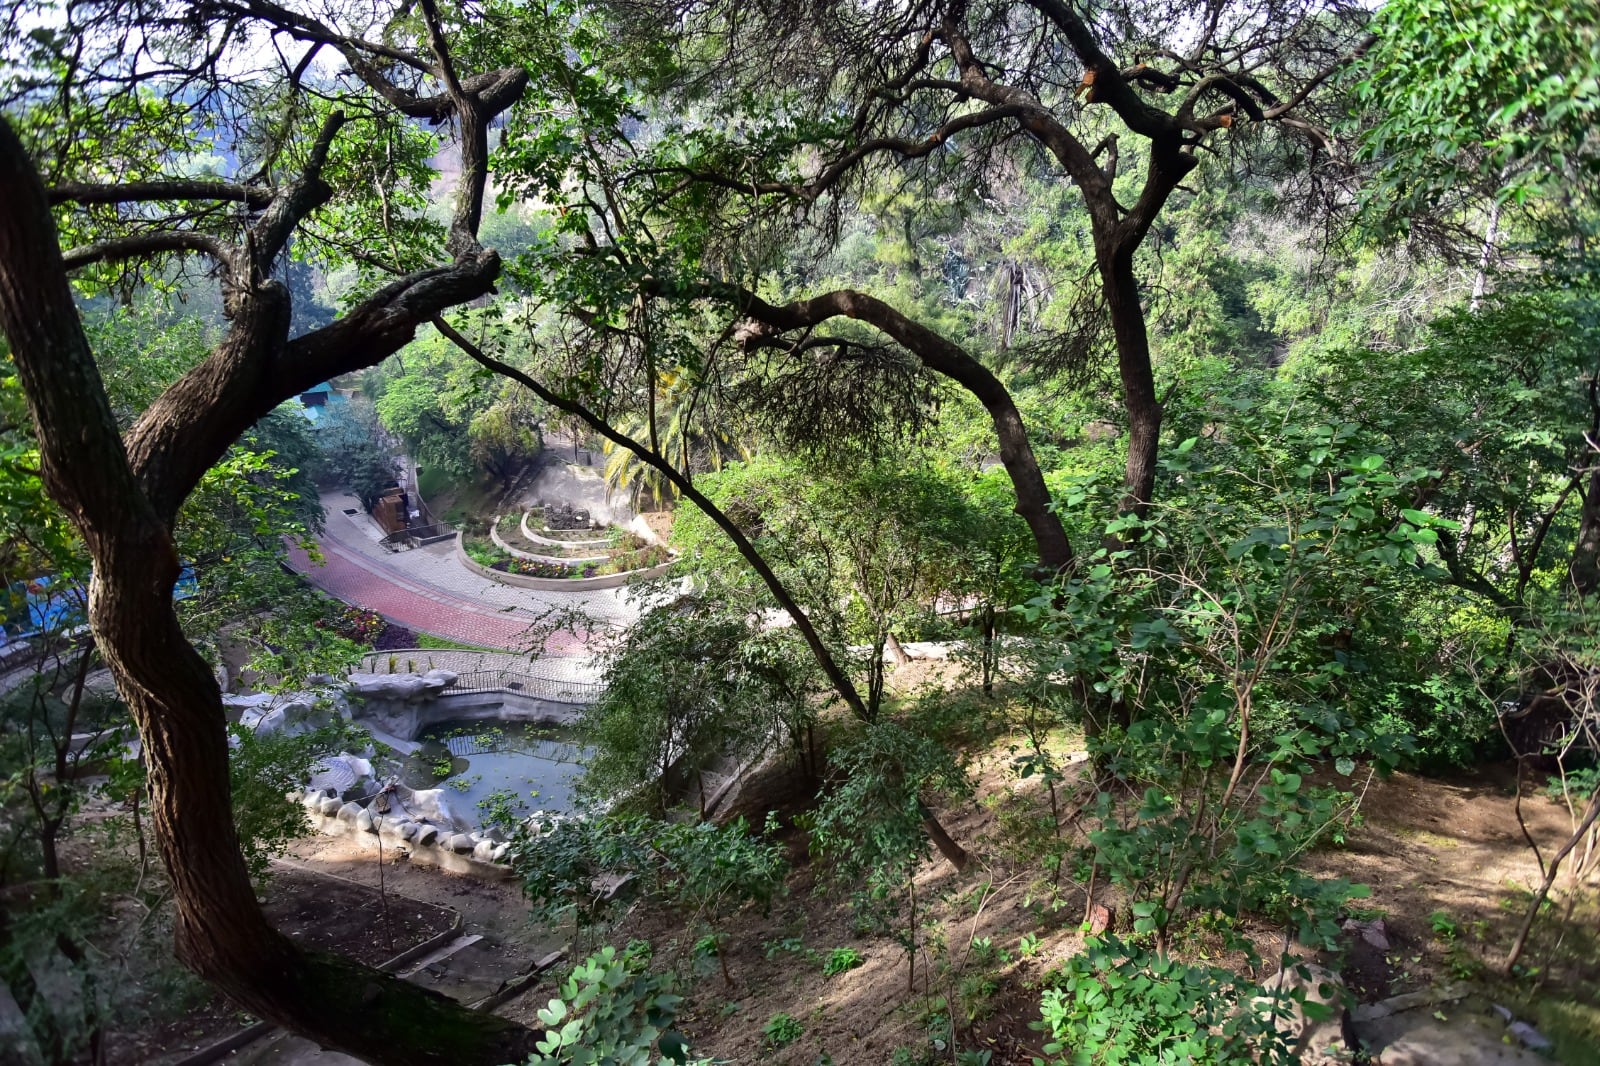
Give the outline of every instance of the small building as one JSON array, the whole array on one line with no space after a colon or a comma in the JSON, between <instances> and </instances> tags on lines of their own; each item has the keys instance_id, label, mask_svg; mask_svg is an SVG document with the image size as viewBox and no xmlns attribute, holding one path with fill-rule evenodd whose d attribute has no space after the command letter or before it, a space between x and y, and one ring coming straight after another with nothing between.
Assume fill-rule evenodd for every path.
<instances>
[{"instance_id":1,"label":"small building","mask_svg":"<svg viewBox=\"0 0 1600 1066\"><path fill-rule=\"evenodd\" d=\"M322 424L339 409L349 402L348 394L335 389L327 382L323 382L302 393L298 397L303 414L312 424L314 428Z\"/></svg>"}]
</instances>

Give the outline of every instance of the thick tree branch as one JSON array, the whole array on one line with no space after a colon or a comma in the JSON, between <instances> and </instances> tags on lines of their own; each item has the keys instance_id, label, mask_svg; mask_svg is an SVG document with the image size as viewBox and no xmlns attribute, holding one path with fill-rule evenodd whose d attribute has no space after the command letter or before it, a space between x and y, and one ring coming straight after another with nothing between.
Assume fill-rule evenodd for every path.
<instances>
[{"instance_id":1,"label":"thick tree branch","mask_svg":"<svg viewBox=\"0 0 1600 1066\"><path fill-rule=\"evenodd\" d=\"M255 276L259 278L271 273L272 265L287 244L295 228L312 211L329 200L333 192L321 176L335 137L347 121L343 111L335 111L328 116L311 148L306 165L298 180L274 199L252 230L251 247Z\"/></svg>"},{"instance_id":2,"label":"thick tree branch","mask_svg":"<svg viewBox=\"0 0 1600 1066\"><path fill-rule=\"evenodd\" d=\"M749 292L738 291L735 298L741 311L755 321L736 338L747 347L771 342L779 332L810 328L836 317L845 317L870 324L912 353L929 369L959 383L983 403L994 424L1003 461L1017 494L1016 512L1025 520L1034 536L1042 568L1051 573L1061 572L1072 564L1073 552L1038 466L1019 411L1004 385L980 362L958 346L876 298L858 292L841 290L776 307Z\"/></svg>"},{"instance_id":3,"label":"thick tree branch","mask_svg":"<svg viewBox=\"0 0 1600 1066\"><path fill-rule=\"evenodd\" d=\"M239 265L234 250L217 237L191 230L167 230L107 239L75 248L60 255L64 268L71 271L102 262L146 258L166 253L185 252L204 254L215 260L225 273L224 285L230 284L237 278Z\"/></svg>"},{"instance_id":4,"label":"thick tree branch","mask_svg":"<svg viewBox=\"0 0 1600 1066\"><path fill-rule=\"evenodd\" d=\"M85 205L102 205L150 201L164 202L206 201L242 203L253 209L265 208L276 193L269 188L232 182L212 181L160 180L114 184L62 183L48 189L48 199L51 204L75 203Z\"/></svg>"}]
</instances>

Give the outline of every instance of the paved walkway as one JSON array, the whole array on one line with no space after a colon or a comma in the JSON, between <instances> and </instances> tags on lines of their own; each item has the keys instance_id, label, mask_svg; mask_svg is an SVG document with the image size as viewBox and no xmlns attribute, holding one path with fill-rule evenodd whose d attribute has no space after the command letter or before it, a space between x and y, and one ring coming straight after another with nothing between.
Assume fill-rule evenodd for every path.
<instances>
[{"instance_id":1,"label":"paved walkway","mask_svg":"<svg viewBox=\"0 0 1600 1066\"><path fill-rule=\"evenodd\" d=\"M348 516L345 509L358 507L352 495L331 492L322 498L326 516L324 533L318 539L323 562L315 565L299 547L290 546L289 564L336 598L375 611L395 624L440 637L486 647L519 651L528 650L535 638L528 628L542 621L546 627L569 618L576 620L577 635L560 631L546 639L546 654L580 655L594 635L632 624L641 609L637 598L624 589L565 593L520 589L489 580L461 565L451 541L399 553L384 552L373 534L377 531L366 515Z\"/></svg>"}]
</instances>

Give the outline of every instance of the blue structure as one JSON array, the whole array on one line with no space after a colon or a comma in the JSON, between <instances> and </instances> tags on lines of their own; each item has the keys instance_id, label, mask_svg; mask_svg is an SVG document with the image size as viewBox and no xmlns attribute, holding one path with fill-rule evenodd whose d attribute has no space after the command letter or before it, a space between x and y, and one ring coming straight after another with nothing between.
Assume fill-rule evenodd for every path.
<instances>
[{"instance_id":1,"label":"blue structure","mask_svg":"<svg viewBox=\"0 0 1600 1066\"><path fill-rule=\"evenodd\" d=\"M347 397L334 389L328 382L323 382L299 395L298 399L301 405L301 412L312 424L314 428L318 427L349 402Z\"/></svg>"},{"instance_id":2,"label":"blue structure","mask_svg":"<svg viewBox=\"0 0 1600 1066\"><path fill-rule=\"evenodd\" d=\"M35 636L68 632L87 625L87 588L83 585L66 585L47 575L24 582L14 582L7 587L3 623L0 627L0 649ZM185 566L174 586L174 601L180 601L196 595L200 589L193 567Z\"/></svg>"}]
</instances>

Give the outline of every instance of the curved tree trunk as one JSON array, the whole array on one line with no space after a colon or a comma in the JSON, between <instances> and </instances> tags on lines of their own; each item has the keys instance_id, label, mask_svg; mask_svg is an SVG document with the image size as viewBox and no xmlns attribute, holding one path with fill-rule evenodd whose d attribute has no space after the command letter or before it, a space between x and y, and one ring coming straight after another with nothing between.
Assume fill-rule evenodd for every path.
<instances>
[{"instance_id":1,"label":"curved tree trunk","mask_svg":"<svg viewBox=\"0 0 1600 1066\"><path fill-rule=\"evenodd\" d=\"M408 340L415 323L377 303L382 328L370 328L359 312L295 342L321 361L297 366L285 345L287 292L272 281L235 293L233 328L214 353L164 394L131 432L125 449L74 305L44 191L11 127L0 123L0 315L37 432L43 483L78 528L95 563L88 610L96 640L140 731L149 778L149 820L173 886L177 909L176 948L181 960L248 1010L318 1042L367 1060L400 1066L515 1062L527 1057L537 1034L503 1019L479 1014L438 994L344 959L302 953L265 921L238 847L232 813L224 719L218 682L178 626L171 595L180 567L171 532L176 510L203 472L258 415L343 360L365 365ZM463 257L450 273L429 272L414 289L399 281L387 297L395 300L444 280L448 294L490 286L498 265L492 254ZM270 374L279 393L259 387Z\"/></svg>"},{"instance_id":2,"label":"curved tree trunk","mask_svg":"<svg viewBox=\"0 0 1600 1066\"><path fill-rule=\"evenodd\" d=\"M781 344L770 332L808 328L835 317L846 317L869 324L895 340L918 358L926 368L959 384L980 401L991 418L998 441L1001 461L1008 473L1016 496L1016 513L1025 520L1035 540L1041 568L1049 574L1061 573L1073 563L1073 550L1059 517L1052 508L1050 495L1037 462L1020 413L1004 384L984 365L965 350L873 296L849 290L840 290L777 307L747 293L739 294L741 308L761 325L743 335L745 343Z\"/></svg>"}]
</instances>

